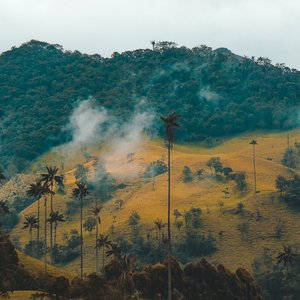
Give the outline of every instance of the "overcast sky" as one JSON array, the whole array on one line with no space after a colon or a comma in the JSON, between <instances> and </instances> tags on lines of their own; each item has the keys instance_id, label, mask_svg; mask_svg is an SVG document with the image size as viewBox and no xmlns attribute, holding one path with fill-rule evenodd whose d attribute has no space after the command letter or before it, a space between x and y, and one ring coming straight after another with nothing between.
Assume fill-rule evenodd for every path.
<instances>
[{"instance_id":1,"label":"overcast sky","mask_svg":"<svg viewBox=\"0 0 300 300\"><path fill-rule=\"evenodd\" d=\"M113 51L123 51L150 47L150 40L160 41L164 40L173 41L189 47L206 44L214 48L225 47L240 55L268 56L274 62L285 62L288 66L300 69L300 0L131 0L0 0L0 52L6 51L14 45L18 46L22 43L34 39L60 44L67 50L78 50L85 53L98 53L104 56L110 56Z\"/></svg>"}]
</instances>

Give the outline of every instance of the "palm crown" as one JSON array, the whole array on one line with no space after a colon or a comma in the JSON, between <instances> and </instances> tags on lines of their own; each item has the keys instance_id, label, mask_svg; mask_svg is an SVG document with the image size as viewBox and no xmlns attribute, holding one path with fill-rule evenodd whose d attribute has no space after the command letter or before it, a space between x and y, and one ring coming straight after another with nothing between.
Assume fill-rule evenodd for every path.
<instances>
[{"instance_id":1,"label":"palm crown","mask_svg":"<svg viewBox=\"0 0 300 300\"><path fill-rule=\"evenodd\" d=\"M57 173L59 169L55 166L46 166L47 172L48 173L45 173L41 174L41 181L46 183L47 185L52 186L56 183L59 184L63 185L63 177L58 175L57 174Z\"/></svg>"},{"instance_id":2,"label":"palm crown","mask_svg":"<svg viewBox=\"0 0 300 300\"><path fill-rule=\"evenodd\" d=\"M177 120L181 117L175 111L168 116L164 117L165 116L161 116L161 120L165 123L166 129L166 135L167 139L169 142L171 147L173 146L174 136L174 128L177 127L177 128L181 126L177 123Z\"/></svg>"},{"instance_id":3,"label":"palm crown","mask_svg":"<svg viewBox=\"0 0 300 300\"><path fill-rule=\"evenodd\" d=\"M22 223L24 224L23 229L29 228L31 230L35 228L38 228L38 218L34 216L26 216L25 219L26 220Z\"/></svg>"},{"instance_id":4,"label":"palm crown","mask_svg":"<svg viewBox=\"0 0 300 300\"><path fill-rule=\"evenodd\" d=\"M89 194L86 184L84 183L77 182L77 184L76 182L77 188L74 188L72 192L74 198L75 197L84 197Z\"/></svg>"}]
</instances>

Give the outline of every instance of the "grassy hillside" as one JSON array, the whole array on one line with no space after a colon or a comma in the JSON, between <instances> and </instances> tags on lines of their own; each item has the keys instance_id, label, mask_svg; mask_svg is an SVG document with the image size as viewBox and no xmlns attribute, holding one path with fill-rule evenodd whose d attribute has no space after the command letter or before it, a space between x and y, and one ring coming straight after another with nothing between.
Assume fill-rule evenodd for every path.
<instances>
[{"instance_id":1,"label":"grassy hillside","mask_svg":"<svg viewBox=\"0 0 300 300\"><path fill-rule=\"evenodd\" d=\"M299 242L300 230L300 222L299 213L293 212L284 204L277 201L271 202L270 193L275 190L274 182L277 175L291 175L292 171L280 164L286 145L286 132L257 132L226 139L222 144L214 148L207 148L200 145L175 145L172 155L172 210L176 208L181 211L188 210L191 206L201 208L203 224L201 231L205 233L210 233L215 237L218 249L216 253L208 257L208 261L223 263L232 269L243 266L249 269L254 258L262 253L264 248L269 248L272 254L276 255L283 244ZM113 223L116 228L116 233L110 237L114 239L119 235L129 236L132 232L127 220L134 209L141 215L141 222L144 233L153 227L153 220L160 218L167 222L167 204L166 200L167 192L167 177L166 173L156 177L154 190L151 182L145 180L142 175L148 163L161 158L166 155L166 150L163 146L163 142L159 140L150 141L145 139L135 154L132 162L128 161L127 155L116 154L107 156L107 170L120 182L128 184L126 188L118 190L112 199L103 204L102 216L101 233L107 233ZM212 175L205 163L213 156L219 156L224 166L230 167L235 171L246 171L249 192L243 195L236 191L232 181L220 183ZM64 211L71 196L71 192L75 182L74 173L74 168L77 163L84 162L84 156L79 152L69 154L66 162L66 195L55 195L54 208ZM84 233L85 272L94 271L95 254L94 249L94 234ZM32 165L31 172L37 172L46 163L59 165L59 151L55 150L43 156ZM252 138L257 139L257 179L259 193L255 198L253 192L253 180L252 149L249 143ZM194 171L202 168L206 171L203 179L195 179L190 183L183 183L182 176L182 170L186 164ZM73 228L79 229L79 214L70 217L63 225L58 226L58 240L61 241L61 236ZM28 241L29 233L21 229L21 223L11 233L12 238L19 238L22 246ZM246 221L249 225L249 234L247 240L243 240L240 233L237 229L237 225ZM79 271L79 258L62 267L74 274ZM20 213L21 222L26 215L36 214L37 202ZM243 217L233 212L239 202L243 202L248 213ZM283 226L283 235L281 239L274 238L275 226L279 219ZM103 154L96 145L87 150L95 157L101 157ZM292 131L291 136L291 143L300 140L300 135L299 131ZM121 199L125 201L124 207L118 210L115 204L116 199ZM92 177L95 159L86 163ZM224 198L222 191L228 186L230 193L230 198ZM90 206L84 208L84 219L88 218ZM219 205L220 200L224 201L224 212L220 212ZM258 222L255 217L258 209L262 217ZM173 233L177 239L179 235L173 226ZM219 235L220 230L224 232L223 237ZM112 223L115 214L116 222Z\"/></svg>"}]
</instances>

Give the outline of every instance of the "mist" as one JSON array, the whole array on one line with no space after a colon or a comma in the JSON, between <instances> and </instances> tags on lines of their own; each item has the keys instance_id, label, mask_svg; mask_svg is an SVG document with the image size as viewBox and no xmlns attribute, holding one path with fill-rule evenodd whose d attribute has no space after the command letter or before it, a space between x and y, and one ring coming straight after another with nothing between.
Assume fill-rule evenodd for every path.
<instances>
[{"instance_id":1,"label":"mist","mask_svg":"<svg viewBox=\"0 0 300 300\"><path fill-rule=\"evenodd\" d=\"M135 153L142 150L143 140L146 131L153 127L155 116L155 111L145 108L147 105L147 99L141 99L133 111L132 116L128 121L121 122L109 111L102 107L97 107L94 99L92 97L81 102L73 111L69 119L68 130L71 131L72 139L69 143L63 146L67 152L75 148L74 150L94 144L102 145L100 150L101 154L98 158L98 162L95 167L95 173L90 180L98 180L102 175L97 173L102 173L104 165L110 169L117 170L122 177L137 175L141 170L140 165L133 161L130 170L123 169L123 164L127 164L128 153Z\"/></svg>"}]
</instances>

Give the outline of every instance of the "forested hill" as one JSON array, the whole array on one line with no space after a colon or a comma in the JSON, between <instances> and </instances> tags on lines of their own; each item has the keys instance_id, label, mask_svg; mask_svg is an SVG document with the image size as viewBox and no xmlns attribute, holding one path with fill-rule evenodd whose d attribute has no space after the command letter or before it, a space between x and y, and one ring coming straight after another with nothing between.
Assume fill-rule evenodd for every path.
<instances>
[{"instance_id":1,"label":"forested hill","mask_svg":"<svg viewBox=\"0 0 300 300\"><path fill-rule=\"evenodd\" d=\"M94 97L99 105L107 108L120 119L125 119L132 113L138 104L145 109L151 109L161 114L175 110L182 115L181 123L182 127L178 134L178 139L192 141L220 135L238 133L246 130L284 128L297 126L300 97L300 73L281 64L275 66L266 58L253 59L238 56L224 48L213 50L205 45L190 49L166 42L156 43L154 50L142 49L113 54L111 58L104 58L99 55L86 55L79 52L64 51L60 45L52 45L37 41L31 41L18 48L14 47L0 56L0 153L2 167L12 173L25 167L29 161L53 146L65 142L66 134L62 131L74 106L80 101L90 96Z\"/></svg>"}]
</instances>

